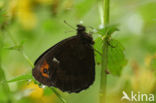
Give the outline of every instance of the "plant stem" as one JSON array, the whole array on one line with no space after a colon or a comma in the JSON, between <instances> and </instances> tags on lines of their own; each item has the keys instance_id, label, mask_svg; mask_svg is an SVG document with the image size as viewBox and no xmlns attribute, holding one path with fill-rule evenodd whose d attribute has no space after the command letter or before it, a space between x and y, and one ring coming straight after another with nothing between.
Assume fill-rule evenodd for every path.
<instances>
[{"instance_id":1,"label":"plant stem","mask_svg":"<svg viewBox=\"0 0 156 103\"><path fill-rule=\"evenodd\" d=\"M23 49L21 52L24 57L31 66L33 68L34 68L34 64L33 63L30 59L24 52Z\"/></svg>"},{"instance_id":2,"label":"plant stem","mask_svg":"<svg viewBox=\"0 0 156 103\"><path fill-rule=\"evenodd\" d=\"M62 102L63 103L67 103L65 99L63 98L62 97L55 89L56 88L51 87L52 90L55 94Z\"/></svg>"},{"instance_id":3,"label":"plant stem","mask_svg":"<svg viewBox=\"0 0 156 103\"><path fill-rule=\"evenodd\" d=\"M106 92L107 78L106 70L107 70L108 55L108 45L106 41L106 40L103 41L102 52L102 58L101 63L102 61L101 68L101 77L100 92L100 103L107 103L105 102L106 100Z\"/></svg>"},{"instance_id":4,"label":"plant stem","mask_svg":"<svg viewBox=\"0 0 156 103\"><path fill-rule=\"evenodd\" d=\"M104 26L108 25L109 23L109 4L110 4L109 0L104 0Z\"/></svg>"},{"instance_id":5,"label":"plant stem","mask_svg":"<svg viewBox=\"0 0 156 103\"><path fill-rule=\"evenodd\" d=\"M107 35L109 34L105 34L104 33L105 37L103 40L102 51L102 55L101 64L102 62L101 67L101 77L100 92L100 103L106 103L106 96L107 90L106 92L107 86L106 88L107 84L107 74L106 72L108 68L108 42L107 44L108 39ZM104 11L103 21L104 19L104 27L109 24L109 0L104 0L103 4L104 3L103 11Z\"/></svg>"}]
</instances>

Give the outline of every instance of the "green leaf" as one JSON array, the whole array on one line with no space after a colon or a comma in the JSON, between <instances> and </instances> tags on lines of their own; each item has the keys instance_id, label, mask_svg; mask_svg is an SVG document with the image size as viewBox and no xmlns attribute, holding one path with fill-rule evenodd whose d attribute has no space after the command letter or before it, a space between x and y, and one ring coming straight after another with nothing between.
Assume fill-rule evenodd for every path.
<instances>
[{"instance_id":1,"label":"green leaf","mask_svg":"<svg viewBox=\"0 0 156 103\"><path fill-rule=\"evenodd\" d=\"M106 34L109 36L111 36L111 33L112 35L115 31L119 31L120 30L116 27L119 25L114 24L116 25L108 25L105 27L101 29L98 29L98 33L102 35L102 36Z\"/></svg>"},{"instance_id":2,"label":"green leaf","mask_svg":"<svg viewBox=\"0 0 156 103\"><path fill-rule=\"evenodd\" d=\"M120 75L123 67L127 64L127 60L126 60L124 52L124 48L120 42L116 40L112 39L109 41L108 42L108 46L109 44L108 51L108 71L112 74L118 76ZM102 45L103 41L102 41L101 37L97 38L95 41L94 48L100 52L102 53ZM99 63L97 64L101 63L101 56L97 53L95 51L95 57L96 63Z\"/></svg>"},{"instance_id":3,"label":"green leaf","mask_svg":"<svg viewBox=\"0 0 156 103\"><path fill-rule=\"evenodd\" d=\"M124 49L124 48L120 42L116 40L112 39L109 41L108 54L108 69L111 74L119 76L120 75L123 68L127 63L127 59L125 58Z\"/></svg>"},{"instance_id":4,"label":"green leaf","mask_svg":"<svg viewBox=\"0 0 156 103\"><path fill-rule=\"evenodd\" d=\"M8 82L8 83L20 81L29 80L33 79L32 74L30 73L22 75L21 75L14 78L6 82Z\"/></svg>"}]
</instances>

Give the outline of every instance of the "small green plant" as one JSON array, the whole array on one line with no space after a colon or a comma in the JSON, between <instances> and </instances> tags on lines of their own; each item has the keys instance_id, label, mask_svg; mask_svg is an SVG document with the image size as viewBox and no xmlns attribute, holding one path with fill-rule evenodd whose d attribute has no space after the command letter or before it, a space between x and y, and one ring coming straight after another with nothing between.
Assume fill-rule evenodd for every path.
<instances>
[{"instance_id":1,"label":"small green plant","mask_svg":"<svg viewBox=\"0 0 156 103\"><path fill-rule=\"evenodd\" d=\"M117 25L110 25L110 0L100 0L99 3L99 11L101 20L101 24L102 28L99 29L98 32L101 36L94 41L96 41L95 48L99 50L97 51L100 51L102 55L101 55L100 59L98 59L96 60L101 60L101 76L100 89L99 97L100 103L107 103L106 99L107 91L107 74L110 73L113 75L117 75L119 76L123 67L126 65L127 61L125 58L124 52L124 48L118 40L113 39L111 35L116 31L118 31Z\"/></svg>"}]
</instances>

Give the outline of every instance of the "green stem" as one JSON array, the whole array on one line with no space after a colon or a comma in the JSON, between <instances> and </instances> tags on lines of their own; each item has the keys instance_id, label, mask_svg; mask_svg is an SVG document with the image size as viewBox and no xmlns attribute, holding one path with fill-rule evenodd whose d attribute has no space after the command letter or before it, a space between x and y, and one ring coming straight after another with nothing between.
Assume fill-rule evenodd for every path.
<instances>
[{"instance_id":1,"label":"green stem","mask_svg":"<svg viewBox=\"0 0 156 103\"><path fill-rule=\"evenodd\" d=\"M101 57L102 55L102 53L96 49L94 47L94 51L100 55Z\"/></svg>"},{"instance_id":2,"label":"green stem","mask_svg":"<svg viewBox=\"0 0 156 103\"><path fill-rule=\"evenodd\" d=\"M108 65L108 45L106 41L106 40L103 41L102 52L103 50L102 54L102 58L101 63L102 61L101 68L101 76L100 91L100 103L106 103L106 92L107 80L107 76L106 72Z\"/></svg>"},{"instance_id":3,"label":"green stem","mask_svg":"<svg viewBox=\"0 0 156 103\"><path fill-rule=\"evenodd\" d=\"M34 65L30 59L24 52L23 49L21 52L24 57L31 66L33 69L34 67Z\"/></svg>"},{"instance_id":4,"label":"green stem","mask_svg":"<svg viewBox=\"0 0 156 103\"><path fill-rule=\"evenodd\" d=\"M109 0L104 0L104 26L108 25L109 23L109 4L110 4Z\"/></svg>"},{"instance_id":5,"label":"green stem","mask_svg":"<svg viewBox=\"0 0 156 103\"><path fill-rule=\"evenodd\" d=\"M106 92L107 88L107 74L106 72L108 68L108 42L107 44L108 39L107 35L109 34L105 34L104 33L105 37L103 40L102 52L102 56L101 63L102 63L101 68L101 76L100 91L100 103L106 103L106 96L107 90ZM104 2L104 6L103 8L104 14L103 19L104 21L104 26L108 25L109 23L109 0L104 0L103 4Z\"/></svg>"},{"instance_id":6,"label":"green stem","mask_svg":"<svg viewBox=\"0 0 156 103\"><path fill-rule=\"evenodd\" d=\"M14 44L14 45L18 45L16 41L11 34L9 30L8 29L7 33L9 37L12 41Z\"/></svg>"},{"instance_id":7,"label":"green stem","mask_svg":"<svg viewBox=\"0 0 156 103\"><path fill-rule=\"evenodd\" d=\"M63 98L62 97L55 89L56 88L51 87L53 88L51 88L52 90L55 94L62 102L63 103L67 103L65 99Z\"/></svg>"}]
</instances>

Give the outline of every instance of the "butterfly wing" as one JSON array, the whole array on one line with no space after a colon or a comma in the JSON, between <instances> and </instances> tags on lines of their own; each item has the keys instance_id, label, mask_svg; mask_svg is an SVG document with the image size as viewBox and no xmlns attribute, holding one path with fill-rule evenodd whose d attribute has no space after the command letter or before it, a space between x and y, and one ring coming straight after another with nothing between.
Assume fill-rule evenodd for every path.
<instances>
[{"instance_id":1,"label":"butterfly wing","mask_svg":"<svg viewBox=\"0 0 156 103\"><path fill-rule=\"evenodd\" d=\"M94 51L90 42L88 42L87 38L83 38L77 35L72 37L71 37L62 41L51 48L42 55L37 61L35 65L35 69L33 69L33 74L36 79L42 83L49 86L54 86L62 90L62 91L73 92L79 92L87 88L93 83L95 74L95 66L94 55ZM48 68L48 76L44 75L43 67L44 68Z\"/></svg>"},{"instance_id":2,"label":"butterfly wing","mask_svg":"<svg viewBox=\"0 0 156 103\"><path fill-rule=\"evenodd\" d=\"M61 48L60 46L60 52L58 52L55 54L55 58L59 61L59 67L56 71L56 77L55 79L56 83L56 87L57 87L64 91L73 92L78 92L89 87L93 82L94 80L95 70L94 57L94 53L93 49L91 45L83 41L86 41L84 40L83 40L79 37L77 37L73 39L64 44Z\"/></svg>"},{"instance_id":3,"label":"butterfly wing","mask_svg":"<svg viewBox=\"0 0 156 103\"><path fill-rule=\"evenodd\" d=\"M35 66L33 70L32 69L32 73L35 79L41 83L48 86L52 86L55 84L52 82L51 81L50 75L55 74L55 70L58 68L55 68L59 65L58 64L52 60L54 56L55 53L58 52L59 52L59 48L67 42L75 38L75 36L68 38L61 41L53 46L47 50L42 54L41 54L35 62L34 64ZM48 73L44 73L44 69L47 69L48 71ZM49 75L48 77L44 75Z\"/></svg>"}]
</instances>

